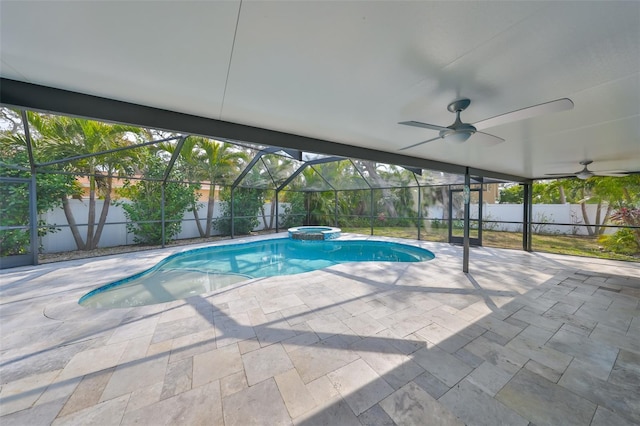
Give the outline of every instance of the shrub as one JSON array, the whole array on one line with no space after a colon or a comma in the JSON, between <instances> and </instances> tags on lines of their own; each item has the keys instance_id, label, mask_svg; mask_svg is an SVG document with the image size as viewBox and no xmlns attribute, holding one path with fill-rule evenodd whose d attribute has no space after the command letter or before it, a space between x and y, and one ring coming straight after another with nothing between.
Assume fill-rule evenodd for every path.
<instances>
[{"instance_id":1,"label":"shrub","mask_svg":"<svg viewBox=\"0 0 640 426\"><path fill-rule=\"evenodd\" d=\"M234 210L234 234L243 235L249 234L259 223L258 216L260 209L264 203L264 196L263 191L259 189L238 187L234 191ZM213 221L214 228L224 235L231 235L231 193L230 189L226 188L221 192L222 210L222 216Z\"/></svg>"},{"instance_id":2,"label":"shrub","mask_svg":"<svg viewBox=\"0 0 640 426\"><path fill-rule=\"evenodd\" d=\"M621 207L621 208L612 214L610 218L613 222L626 225L636 227L633 229L626 229L628 233L633 239L636 249L636 251L640 251L640 208ZM629 238L628 236L625 238Z\"/></svg>"},{"instance_id":3,"label":"shrub","mask_svg":"<svg viewBox=\"0 0 640 426\"><path fill-rule=\"evenodd\" d=\"M611 235L603 235L598 238L598 241L606 251L607 251L619 254L632 255L636 254L639 250L634 233L631 229L625 228L626 229L621 229Z\"/></svg>"},{"instance_id":4,"label":"shrub","mask_svg":"<svg viewBox=\"0 0 640 426\"><path fill-rule=\"evenodd\" d=\"M290 204L284 209L284 213L280 216L279 223L279 227L286 228L300 226L304 223L306 216L306 210L304 204L304 194L300 192L291 192L286 194L286 202Z\"/></svg>"},{"instance_id":5,"label":"shrub","mask_svg":"<svg viewBox=\"0 0 640 426\"><path fill-rule=\"evenodd\" d=\"M118 201L113 204L122 206L125 215L130 222L126 226L128 232L134 234L134 242L145 245L156 245L162 243L162 228L161 224L162 218L162 184L159 180L149 181L141 180L132 185L130 181L125 182L123 188L118 191L119 195L128 198L130 202ZM182 183L168 181L165 185L165 195L164 210L165 228L164 232L165 242L172 240L181 230L183 216L185 211L189 210L196 202L195 187ZM149 165L144 175L148 178L158 178L162 177L166 166L153 156L154 160L149 160ZM177 172L172 172L171 179L179 180L183 177Z\"/></svg>"},{"instance_id":6,"label":"shrub","mask_svg":"<svg viewBox=\"0 0 640 426\"><path fill-rule=\"evenodd\" d=\"M41 173L36 175L37 213L41 214L62 206L62 196L77 196L82 192L73 175L58 175ZM29 212L30 195L26 183L3 183L0 187L0 226L4 227L21 226L28 226L30 221ZM31 237L30 230L16 229L0 230L0 256L9 256L29 253ZM18 150L21 138L4 137L0 142L0 155L7 164L28 164L26 152ZM28 172L0 166L0 174L4 177L27 178L31 176ZM47 225L42 220L38 220L37 232L40 237L59 230L55 224Z\"/></svg>"}]
</instances>

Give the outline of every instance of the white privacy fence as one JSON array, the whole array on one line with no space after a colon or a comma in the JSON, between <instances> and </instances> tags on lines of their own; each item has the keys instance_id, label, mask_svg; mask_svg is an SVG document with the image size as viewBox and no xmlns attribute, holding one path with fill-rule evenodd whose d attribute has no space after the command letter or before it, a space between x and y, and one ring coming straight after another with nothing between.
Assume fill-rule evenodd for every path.
<instances>
[{"instance_id":1,"label":"white privacy fence","mask_svg":"<svg viewBox=\"0 0 640 426\"><path fill-rule=\"evenodd\" d=\"M539 223L533 225L533 233L580 235L588 235L582 211L582 206L578 204L532 204L532 222ZM523 211L523 205L515 204L483 204L483 229L502 231L518 232L522 231ZM597 205L593 204L585 205L588 219L590 224L596 223ZM443 207L428 207L428 219L443 219ZM471 205L470 218L478 219L478 205ZM601 210L600 222L604 219L606 205ZM615 232L615 228L606 230L607 234Z\"/></svg>"},{"instance_id":2,"label":"white privacy fence","mask_svg":"<svg viewBox=\"0 0 640 426\"><path fill-rule=\"evenodd\" d=\"M534 204L532 221L543 223L533 225L533 233L579 235L588 235L580 204ZM501 231L522 232L523 206L515 204L483 204L483 229ZM57 226L59 230L41 237L42 252L49 253L77 250L62 207L41 215L40 219L48 225ZM121 207L111 205L109 212L100 240L99 247L109 247L133 244L134 235L126 231L127 219ZM185 212L182 223L182 230L174 239L196 238L200 236L192 212ZM72 199L70 205L77 223L86 223L89 201ZM428 207L427 218L432 220L445 218L442 207ZM597 205L587 204L586 208L590 224L595 222ZM203 227L205 226L206 212L207 208L205 203L199 210L199 216ZM220 217L222 213L221 203L215 202L213 219ZM271 203L265 203L264 208L267 224L270 224ZM96 218L99 217L103 204L103 200L96 200ZM478 206L471 205L471 219L478 219ZM263 230L265 226L262 216L258 216L259 224L253 231ZM278 214L282 215L289 203L279 203ZM81 225L77 228L84 239L86 235L87 225ZM615 232L616 228L611 228L606 231L607 234ZM606 208L603 208L601 214L603 219ZM219 235L214 228L211 234ZM424 225L429 226L431 221L427 220ZM272 224L275 228L275 217Z\"/></svg>"},{"instance_id":3,"label":"white privacy fence","mask_svg":"<svg viewBox=\"0 0 640 426\"><path fill-rule=\"evenodd\" d=\"M55 226L59 231L52 233L48 233L41 238L42 253L50 253L72 251L77 249L63 210L59 208L40 215L40 219L50 226ZM99 247L109 247L133 244L134 235L127 232L126 225L127 219L121 206L110 205L106 222L99 243ZM185 212L182 223L182 231L173 239L184 239L200 237L194 217L193 212ZM87 223L89 201L72 199L69 203L75 219L78 224ZM198 211L201 224L204 228L206 220L207 210L206 202ZM222 214L222 207L220 202L215 202L213 218L219 218ZM265 203L264 208L267 224L270 222L271 203ZM100 216L104 201L96 199L96 219ZM259 222L254 231L265 229L265 225L262 216L258 216ZM78 229L84 240L87 230L87 225L79 225ZM289 203L279 203L278 208L280 215L284 214L284 210ZM220 235L216 230L212 228L212 235ZM275 217L272 225L275 227Z\"/></svg>"}]
</instances>

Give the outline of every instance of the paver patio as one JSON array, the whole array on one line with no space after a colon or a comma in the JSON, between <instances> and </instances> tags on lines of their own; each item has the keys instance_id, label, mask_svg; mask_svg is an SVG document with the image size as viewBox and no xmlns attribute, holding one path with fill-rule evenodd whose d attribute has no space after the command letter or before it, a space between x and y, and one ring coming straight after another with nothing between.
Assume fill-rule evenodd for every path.
<instances>
[{"instance_id":1,"label":"paver patio","mask_svg":"<svg viewBox=\"0 0 640 426\"><path fill-rule=\"evenodd\" d=\"M298 275L256 279L219 291L184 300L143 307L104 310L86 309L76 304L80 297L93 288L147 268L182 247L6 270L0 273L0 423L4 425L123 424L294 425L451 424L523 424L629 425L640 423L640 264L486 248L471 248L470 274L461 273L462 248L444 244L401 240L433 250L436 260L420 263L352 263Z\"/></svg>"}]
</instances>

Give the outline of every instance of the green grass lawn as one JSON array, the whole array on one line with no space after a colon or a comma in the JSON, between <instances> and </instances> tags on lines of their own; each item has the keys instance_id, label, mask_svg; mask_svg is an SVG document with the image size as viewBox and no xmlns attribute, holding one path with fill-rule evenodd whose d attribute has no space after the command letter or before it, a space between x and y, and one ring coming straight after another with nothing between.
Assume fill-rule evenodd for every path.
<instances>
[{"instance_id":1,"label":"green grass lawn","mask_svg":"<svg viewBox=\"0 0 640 426\"><path fill-rule=\"evenodd\" d=\"M566 235L543 235L533 234L532 239L532 247L534 251L590 257L640 262L640 255L633 256L604 251L597 241L597 237ZM488 247L515 249L522 250L522 233L484 230L482 234L482 245ZM418 228L402 227L375 227L373 235L412 239L418 239ZM439 242L448 242L448 230L444 228L432 228L430 229L421 229L420 240ZM345 232L370 235L370 228L347 228L341 228Z\"/></svg>"}]
</instances>

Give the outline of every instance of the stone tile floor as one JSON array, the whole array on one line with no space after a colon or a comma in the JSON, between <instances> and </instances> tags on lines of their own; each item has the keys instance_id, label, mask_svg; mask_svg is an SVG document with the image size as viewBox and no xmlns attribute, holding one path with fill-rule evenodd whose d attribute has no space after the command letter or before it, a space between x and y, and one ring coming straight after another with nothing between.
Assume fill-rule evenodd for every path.
<instances>
[{"instance_id":1,"label":"stone tile floor","mask_svg":"<svg viewBox=\"0 0 640 426\"><path fill-rule=\"evenodd\" d=\"M625 425L640 424L640 264L484 248L471 249L470 274L461 273L461 248L445 244L405 241L431 249L438 258L424 263L353 263L299 275L256 279L217 292L180 301L136 308L101 310L81 308L76 301L90 289L141 270L183 247L15 269L0 272L0 423L4 425L128 424L286 425L475 424L542 425Z\"/></svg>"}]
</instances>

